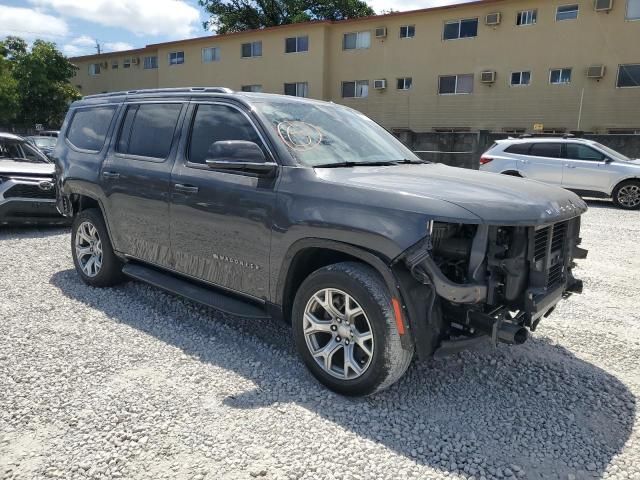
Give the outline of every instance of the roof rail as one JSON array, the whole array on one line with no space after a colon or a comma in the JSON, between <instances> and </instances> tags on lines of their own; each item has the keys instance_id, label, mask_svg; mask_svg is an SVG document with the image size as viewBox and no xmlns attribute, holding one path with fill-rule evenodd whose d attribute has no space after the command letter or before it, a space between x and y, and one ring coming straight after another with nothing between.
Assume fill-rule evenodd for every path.
<instances>
[{"instance_id":1,"label":"roof rail","mask_svg":"<svg viewBox=\"0 0 640 480\"><path fill-rule=\"evenodd\" d=\"M173 88L168 88L146 89L112 92L84 96L84 98L102 98L127 95L153 94L172 93L233 93L232 89L225 87L177 87Z\"/></svg>"},{"instance_id":2,"label":"roof rail","mask_svg":"<svg viewBox=\"0 0 640 480\"><path fill-rule=\"evenodd\" d=\"M566 133L562 135L562 138L566 138L564 139L570 138L574 138L577 136L575 135L570 133Z\"/></svg>"},{"instance_id":3,"label":"roof rail","mask_svg":"<svg viewBox=\"0 0 640 480\"><path fill-rule=\"evenodd\" d=\"M533 136L533 135L526 133L524 134L522 134L517 137L518 138L532 138Z\"/></svg>"}]
</instances>

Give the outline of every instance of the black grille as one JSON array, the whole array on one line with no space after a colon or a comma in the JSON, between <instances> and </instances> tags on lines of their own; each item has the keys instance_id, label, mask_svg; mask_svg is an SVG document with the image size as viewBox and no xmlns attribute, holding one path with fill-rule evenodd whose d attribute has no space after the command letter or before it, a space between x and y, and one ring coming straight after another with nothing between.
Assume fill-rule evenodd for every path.
<instances>
[{"instance_id":1,"label":"black grille","mask_svg":"<svg viewBox=\"0 0 640 480\"><path fill-rule=\"evenodd\" d=\"M45 190L41 189L38 185L19 184L13 186L4 193L4 198L25 198L48 199L56 199L55 189Z\"/></svg>"},{"instance_id":2,"label":"black grille","mask_svg":"<svg viewBox=\"0 0 640 480\"><path fill-rule=\"evenodd\" d=\"M568 229L568 222L561 222L556 224L544 227L535 231L533 241L533 268L540 275L538 285L549 289L561 284L564 280L564 275L566 260L566 248Z\"/></svg>"}]
</instances>

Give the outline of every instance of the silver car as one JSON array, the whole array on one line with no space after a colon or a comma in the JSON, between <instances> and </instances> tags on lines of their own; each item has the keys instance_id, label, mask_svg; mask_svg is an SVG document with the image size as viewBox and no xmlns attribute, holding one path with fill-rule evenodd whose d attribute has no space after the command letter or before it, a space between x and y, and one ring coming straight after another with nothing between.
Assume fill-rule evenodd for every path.
<instances>
[{"instance_id":1,"label":"silver car","mask_svg":"<svg viewBox=\"0 0 640 480\"><path fill-rule=\"evenodd\" d=\"M575 138L553 138L531 137L527 138L497 140L489 150L482 155L480 162L480 170L528 178L560 186L586 197L612 198L616 205L625 209L640 209L640 159L633 160L612 149L594 141Z\"/></svg>"}]
</instances>

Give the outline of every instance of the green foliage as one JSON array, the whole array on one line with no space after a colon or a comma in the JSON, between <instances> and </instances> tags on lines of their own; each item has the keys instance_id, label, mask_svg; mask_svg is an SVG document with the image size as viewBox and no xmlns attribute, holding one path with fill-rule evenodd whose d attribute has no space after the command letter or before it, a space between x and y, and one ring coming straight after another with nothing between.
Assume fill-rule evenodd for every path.
<instances>
[{"instance_id":1,"label":"green foliage","mask_svg":"<svg viewBox=\"0 0 640 480\"><path fill-rule=\"evenodd\" d=\"M203 25L206 30L214 29L220 34L256 29L315 20L339 20L374 15L374 10L361 0L207 0L199 0L199 3L211 17Z\"/></svg>"},{"instance_id":2,"label":"green foliage","mask_svg":"<svg viewBox=\"0 0 640 480\"><path fill-rule=\"evenodd\" d=\"M52 127L60 125L71 101L80 98L80 94L69 82L75 73L76 67L56 48L55 44L37 39L29 49L25 41L16 37L8 37L0 43L0 124L7 125L11 123L32 128L37 122Z\"/></svg>"}]
</instances>

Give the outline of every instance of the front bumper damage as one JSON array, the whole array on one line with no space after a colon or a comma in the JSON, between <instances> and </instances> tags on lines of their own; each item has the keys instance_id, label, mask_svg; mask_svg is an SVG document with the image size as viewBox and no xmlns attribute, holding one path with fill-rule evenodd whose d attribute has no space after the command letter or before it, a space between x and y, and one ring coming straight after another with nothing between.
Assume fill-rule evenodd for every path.
<instances>
[{"instance_id":1,"label":"front bumper damage","mask_svg":"<svg viewBox=\"0 0 640 480\"><path fill-rule=\"evenodd\" d=\"M478 225L473 233L467 229L461 237L440 238L437 244L433 242L438 236L432 233L404 254L402 259L411 277L423 287L421 300L417 294L408 301L427 303L422 312L414 306L411 315L414 319L413 331L419 356L442 355L484 344L496 345L500 342L515 344L524 343L528 337L528 330L534 331L541 319L549 316L561 299L582 291L582 283L573 276L574 259L586 258L587 251L579 247L580 218L576 217L566 221L539 226L521 227ZM400 281L406 286L409 281L406 277ZM416 325L424 318L425 325Z\"/></svg>"}]
</instances>

